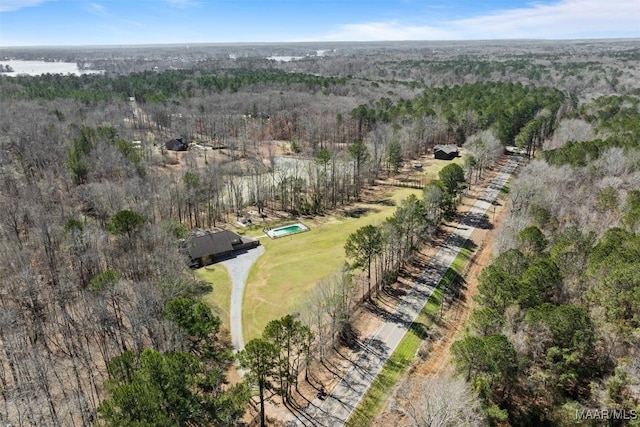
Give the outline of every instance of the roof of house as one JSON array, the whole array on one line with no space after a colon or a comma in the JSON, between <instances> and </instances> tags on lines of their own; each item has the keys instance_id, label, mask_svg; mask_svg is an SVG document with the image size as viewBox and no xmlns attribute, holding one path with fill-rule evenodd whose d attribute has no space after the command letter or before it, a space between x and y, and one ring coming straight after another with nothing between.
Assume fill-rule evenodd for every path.
<instances>
[{"instance_id":1,"label":"roof of house","mask_svg":"<svg viewBox=\"0 0 640 427\"><path fill-rule=\"evenodd\" d=\"M434 152L439 151L441 151L448 154L456 153L458 152L458 148L456 145L452 144L449 144L445 145L435 145L434 148Z\"/></svg>"},{"instance_id":2,"label":"roof of house","mask_svg":"<svg viewBox=\"0 0 640 427\"><path fill-rule=\"evenodd\" d=\"M184 142L182 138L175 138L165 142L165 146L168 150L177 151L186 151L188 147L188 143Z\"/></svg>"},{"instance_id":3,"label":"roof of house","mask_svg":"<svg viewBox=\"0 0 640 427\"><path fill-rule=\"evenodd\" d=\"M189 255L193 260L205 256L214 256L223 254L227 254L233 251L235 245L239 245L243 242L242 238L236 233L229 231L222 231L214 233L205 233L191 236L187 241L187 250Z\"/></svg>"}]
</instances>

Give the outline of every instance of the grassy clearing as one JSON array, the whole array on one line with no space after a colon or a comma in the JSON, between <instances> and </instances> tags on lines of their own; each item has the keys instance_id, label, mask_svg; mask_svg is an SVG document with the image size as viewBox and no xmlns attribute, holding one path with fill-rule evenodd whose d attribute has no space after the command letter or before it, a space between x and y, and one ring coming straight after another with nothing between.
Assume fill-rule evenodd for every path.
<instances>
[{"instance_id":1,"label":"grassy clearing","mask_svg":"<svg viewBox=\"0 0 640 427\"><path fill-rule=\"evenodd\" d=\"M406 374L423 342L427 332L439 316L444 290L450 286L464 271L465 266L472 256L473 251L465 246L457 256L410 329L404 337L348 420L346 424L347 427L358 427L370 425L376 416L384 407L395 386Z\"/></svg>"},{"instance_id":2,"label":"grassy clearing","mask_svg":"<svg viewBox=\"0 0 640 427\"><path fill-rule=\"evenodd\" d=\"M449 270L447 272L451 271L459 275L463 273L466 265L468 261L470 261L473 255L473 250L469 246L469 241L467 241L461 249L456 257L452 263ZM445 275L444 281L446 277L445 273Z\"/></svg>"},{"instance_id":3,"label":"grassy clearing","mask_svg":"<svg viewBox=\"0 0 640 427\"><path fill-rule=\"evenodd\" d=\"M438 174L440 170L451 163L456 163L463 167L464 161L464 153L461 157L457 157L452 160L441 160L432 158L427 160L422 161L423 168L420 175L430 180L439 179Z\"/></svg>"},{"instance_id":4,"label":"grassy clearing","mask_svg":"<svg viewBox=\"0 0 640 427\"><path fill-rule=\"evenodd\" d=\"M244 336L247 341L260 335L264 327L269 321L299 310L306 296L316 285L321 278L331 275L345 262L344 245L348 236L362 226L369 224L379 224L386 218L392 215L396 208L388 204L357 204L362 209L357 216L330 216L302 221L310 227L310 231L273 240L266 238L260 240L266 250L253 267L250 273L243 302L243 322ZM420 190L410 189L397 189L385 199L391 199L397 204L411 194L420 194ZM250 229L245 233L252 236L263 234L261 229Z\"/></svg>"},{"instance_id":5,"label":"grassy clearing","mask_svg":"<svg viewBox=\"0 0 640 427\"><path fill-rule=\"evenodd\" d=\"M212 284L213 290L202 297L203 299L221 319L223 327L229 330L230 326L230 321L229 316L231 296L232 284L226 268L221 264L216 264L201 268L195 271L198 278Z\"/></svg>"}]
</instances>

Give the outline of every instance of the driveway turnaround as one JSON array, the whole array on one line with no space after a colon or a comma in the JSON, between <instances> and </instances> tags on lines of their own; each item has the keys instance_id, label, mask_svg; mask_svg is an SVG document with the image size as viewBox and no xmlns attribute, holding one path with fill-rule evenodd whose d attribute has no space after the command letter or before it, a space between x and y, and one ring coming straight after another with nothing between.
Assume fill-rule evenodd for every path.
<instances>
[{"instance_id":1,"label":"driveway turnaround","mask_svg":"<svg viewBox=\"0 0 640 427\"><path fill-rule=\"evenodd\" d=\"M232 282L232 286L230 310L230 331L233 345L235 352L244 349L244 344L242 322L242 304L245 286L251 267L264 252L266 248L260 245L236 256L221 263L226 267Z\"/></svg>"},{"instance_id":2,"label":"driveway turnaround","mask_svg":"<svg viewBox=\"0 0 640 427\"><path fill-rule=\"evenodd\" d=\"M425 305L460 251L500 192L519 163L519 157L512 157L501 169L461 222L459 227L450 235L434 258L418 278L410 290L401 300L382 326L363 341L360 354L324 401L316 398L302 411L289 421L287 425L294 426L343 426L347 421L379 373Z\"/></svg>"}]
</instances>

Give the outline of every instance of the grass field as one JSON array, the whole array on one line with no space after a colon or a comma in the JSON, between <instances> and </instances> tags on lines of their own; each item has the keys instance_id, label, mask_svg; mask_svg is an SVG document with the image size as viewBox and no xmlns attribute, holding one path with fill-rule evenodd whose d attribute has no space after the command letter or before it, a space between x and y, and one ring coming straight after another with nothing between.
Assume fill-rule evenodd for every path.
<instances>
[{"instance_id":1,"label":"grass field","mask_svg":"<svg viewBox=\"0 0 640 427\"><path fill-rule=\"evenodd\" d=\"M265 237L260 240L266 250L252 269L248 281L243 302L243 319L244 337L247 341L260 335L264 327L269 321L297 311L304 301L305 297L316 285L320 279L335 273L345 261L344 245L349 235L362 226L369 224L380 224L395 211L396 207L388 204L358 204L363 210L358 217L344 216L321 217L315 220L302 221L310 227L310 231L273 240ZM396 189L387 197L397 204L411 194L420 194L420 190L410 189ZM255 230L246 234L255 234Z\"/></svg>"},{"instance_id":2,"label":"grass field","mask_svg":"<svg viewBox=\"0 0 640 427\"><path fill-rule=\"evenodd\" d=\"M345 260L344 245L348 236L360 227L369 224L380 224L395 211L396 207L385 203L358 204L365 210L359 217L343 216L328 216L315 219L301 221L310 227L310 231L274 240L264 237L259 240L266 250L252 269L248 281L243 302L243 330L245 342L259 336L267 322L298 310L303 303L305 297L316 285L320 279L336 272ZM199 276L203 279L214 283L214 290L204 299L220 308L223 321L228 327L228 317L230 301L230 280L225 275L223 267L218 264L198 270ZM446 165L452 163L462 163L464 158L460 157L450 161L430 159L423 161L423 170L417 173L431 179L437 179L438 172ZM380 200L393 200L396 205L411 194L421 195L421 190L405 188L392 188L387 195L380 196ZM238 230L241 234L256 237L264 234L261 226ZM270 227L296 222L288 221L281 224L269 224Z\"/></svg>"},{"instance_id":3,"label":"grass field","mask_svg":"<svg viewBox=\"0 0 640 427\"><path fill-rule=\"evenodd\" d=\"M433 180L438 179L438 174L440 170L451 163L455 163L463 167L464 162L464 158L465 154L462 153L461 157L457 157L452 160L441 160L430 158L422 161L422 170L419 175L428 179Z\"/></svg>"},{"instance_id":4,"label":"grass field","mask_svg":"<svg viewBox=\"0 0 640 427\"><path fill-rule=\"evenodd\" d=\"M229 317L231 294L232 285L226 269L222 264L215 264L194 271L198 278L212 284L213 290L203 296L203 300L212 307L215 314L219 316L225 329L229 330L230 326L230 321Z\"/></svg>"},{"instance_id":5,"label":"grass field","mask_svg":"<svg viewBox=\"0 0 640 427\"><path fill-rule=\"evenodd\" d=\"M336 272L345 260L344 245L349 234L366 224L380 224L395 211L396 206L386 203L361 203L357 206L364 210L358 217L339 215L320 217L314 220L302 221L310 227L310 231L273 240L265 236L259 239L266 250L251 270L243 301L243 332L245 341L259 336L268 322L298 310L305 297L316 285L320 279ZM199 278L213 284L213 291L204 296L204 300L213 307L222 320L225 327L229 328L229 317L231 289L231 282L223 265L215 264L195 271ZM397 205L412 193L420 196L421 190L404 188L394 188L380 200L392 200ZM239 230L242 234L257 237L264 234L261 227L256 227ZM269 224L272 228L278 224Z\"/></svg>"}]
</instances>

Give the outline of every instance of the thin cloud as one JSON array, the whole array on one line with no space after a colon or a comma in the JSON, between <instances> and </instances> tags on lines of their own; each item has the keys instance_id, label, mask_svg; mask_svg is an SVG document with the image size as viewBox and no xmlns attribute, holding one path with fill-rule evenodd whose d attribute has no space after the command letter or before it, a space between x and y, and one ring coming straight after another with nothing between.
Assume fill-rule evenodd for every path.
<instances>
[{"instance_id":1,"label":"thin cloud","mask_svg":"<svg viewBox=\"0 0 640 427\"><path fill-rule=\"evenodd\" d=\"M106 9L104 5L96 3L89 3L87 6L87 10L91 13L98 15L104 15L106 11Z\"/></svg>"},{"instance_id":2,"label":"thin cloud","mask_svg":"<svg viewBox=\"0 0 640 427\"><path fill-rule=\"evenodd\" d=\"M533 3L528 7L506 10L500 10L475 17L446 21L432 25L419 25L399 21L350 24L340 26L320 38L324 40L366 41L387 40L436 40L499 39L531 38L544 39L632 37L640 37L640 8L635 0L610 0L606 2L599 0L563 0L552 4Z\"/></svg>"},{"instance_id":3,"label":"thin cloud","mask_svg":"<svg viewBox=\"0 0 640 427\"><path fill-rule=\"evenodd\" d=\"M357 24L349 24L340 26L335 30L320 38L321 40L346 41L364 41L387 40L395 41L402 40L441 39L448 39L455 35L444 29L435 27L425 26L406 25L396 21L390 22L377 22Z\"/></svg>"},{"instance_id":4,"label":"thin cloud","mask_svg":"<svg viewBox=\"0 0 640 427\"><path fill-rule=\"evenodd\" d=\"M593 37L635 37L640 36L640 8L635 0L610 0L606 2L599 0L565 0L552 4L535 4L529 8L501 11L495 13L468 19L454 21L450 25L467 34L482 34L488 37L511 38L570 38Z\"/></svg>"},{"instance_id":5,"label":"thin cloud","mask_svg":"<svg viewBox=\"0 0 640 427\"><path fill-rule=\"evenodd\" d=\"M39 5L50 0L2 0L0 3L0 12L9 12L16 11L20 9L30 7L34 7Z\"/></svg>"},{"instance_id":6,"label":"thin cloud","mask_svg":"<svg viewBox=\"0 0 640 427\"><path fill-rule=\"evenodd\" d=\"M177 8L184 9L190 8L196 6L200 4L198 0L162 0L169 5Z\"/></svg>"}]
</instances>

